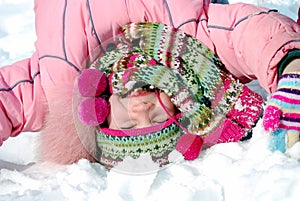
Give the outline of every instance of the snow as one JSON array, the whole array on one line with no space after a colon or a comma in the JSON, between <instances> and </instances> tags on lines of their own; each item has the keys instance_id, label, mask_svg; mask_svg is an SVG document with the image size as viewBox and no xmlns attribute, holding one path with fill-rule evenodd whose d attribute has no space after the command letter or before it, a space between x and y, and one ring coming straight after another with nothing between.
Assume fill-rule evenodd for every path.
<instances>
[{"instance_id":1,"label":"snow","mask_svg":"<svg viewBox=\"0 0 300 201\"><path fill-rule=\"evenodd\" d=\"M198 159L193 161L184 161L177 158L176 163L158 171L157 167L153 164L150 171L141 171L149 157L144 155L142 160L134 161L130 158L116 170L109 171L99 164L89 162L83 159L72 165L61 165L46 163L36 163L36 144L39 133L23 133L17 137L8 139L0 149L0 201L17 201L54 200L59 201L80 200L147 201L179 200L190 201L291 201L300 200L300 143L296 144L285 153L268 151L268 135L262 128L260 120L253 131L253 136L250 140L243 142L219 144L203 151ZM34 26L33 0L0 0L0 66L8 65L18 60L29 57L33 53L35 37ZM297 19L297 10L300 4L300 0L244 0L243 2L252 3L271 8L275 8L294 19ZM125 173L129 166L137 173ZM230 4L238 1L231 0ZM176 151L173 156L176 158Z\"/></svg>"}]
</instances>

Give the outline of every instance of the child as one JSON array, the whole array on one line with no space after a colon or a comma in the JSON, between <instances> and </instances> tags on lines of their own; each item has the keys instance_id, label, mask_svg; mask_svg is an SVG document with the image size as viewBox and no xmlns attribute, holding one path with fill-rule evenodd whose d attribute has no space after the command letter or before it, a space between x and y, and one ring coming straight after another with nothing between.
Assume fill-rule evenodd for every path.
<instances>
[{"instance_id":1,"label":"child","mask_svg":"<svg viewBox=\"0 0 300 201\"><path fill-rule=\"evenodd\" d=\"M53 0L54 1L35 1L37 39L36 44L36 51L31 58L16 63L11 66L1 68L1 101L0 117L1 121L0 138L1 143L10 136L16 136L23 131L37 131L42 129L40 154L42 159L65 164L74 162L81 158L87 158L92 161L100 159L95 154L95 137L94 133L99 131L97 126L85 126L80 124L72 110L72 101L77 99L73 97L75 83L85 67L84 63L91 63L99 57L115 47L108 40L115 41L115 35L121 26L133 22L159 22L181 30L185 33L194 37L200 41L218 56L226 68L217 74L221 76L225 70L244 83L257 78L259 82L269 93L275 94L270 100L271 107L266 109L265 128L275 130L279 127L285 129L281 134L290 129L299 131L298 127L291 127L284 121L277 120L282 114L289 114L288 106L282 104L282 88L293 88L295 84L299 85L298 81L293 84L285 85L285 80L298 80L297 73L292 72L299 71L300 27L290 19L277 13L276 11L245 4L222 5L216 4L211 4L206 0L194 0L168 1L164 0L146 1L139 0L129 1L77 1L73 2ZM170 119L170 125L174 123L184 129L185 123L178 119L171 118L181 113L177 111L160 120ZM190 145L194 143L196 148L201 146L201 140L196 136ZM186 154L192 158L196 157L200 149L194 149L195 154ZM205 99L200 102L210 108L210 102ZM97 134L98 142L105 139ZM293 106L297 106L297 101L291 100ZM52 16L52 10L56 10L57 14ZM167 105L163 100L162 108ZM187 140L182 140L180 144L184 144ZM187 145L184 150L178 149L185 153ZM269 123L274 116L274 121ZM283 94L285 98L290 96ZM85 116L81 113L80 118Z\"/></svg>"}]
</instances>

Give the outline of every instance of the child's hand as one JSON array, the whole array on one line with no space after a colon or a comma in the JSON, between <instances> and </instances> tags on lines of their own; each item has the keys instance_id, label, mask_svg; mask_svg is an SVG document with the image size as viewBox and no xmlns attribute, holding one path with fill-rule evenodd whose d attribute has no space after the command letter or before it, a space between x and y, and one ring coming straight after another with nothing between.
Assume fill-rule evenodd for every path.
<instances>
[{"instance_id":1,"label":"child's hand","mask_svg":"<svg viewBox=\"0 0 300 201\"><path fill-rule=\"evenodd\" d=\"M300 72L295 73L288 73L283 75L279 78L278 87L274 94L272 95L267 104L263 119L263 125L266 130L272 132L270 147L272 151L278 150L284 152L286 151L286 148L290 147L299 140L300 124Z\"/></svg>"}]
</instances>

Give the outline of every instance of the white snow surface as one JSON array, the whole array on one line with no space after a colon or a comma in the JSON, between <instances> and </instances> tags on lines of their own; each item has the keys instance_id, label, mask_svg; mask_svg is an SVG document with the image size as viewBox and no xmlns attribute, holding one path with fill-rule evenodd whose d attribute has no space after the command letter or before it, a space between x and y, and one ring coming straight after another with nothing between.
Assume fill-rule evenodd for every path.
<instances>
[{"instance_id":1,"label":"white snow surface","mask_svg":"<svg viewBox=\"0 0 300 201\"><path fill-rule=\"evenodd\" d=\"M296 144L285 153L268 151L268 144L269 136L263 129L260 120L253 131L253 137L248 141L215 145L208 149L202 151L200 157L193 161L179 160L174 164L158 171L145 172L139 174L138 170L143 167L145 160L141 163L128 159L122 167L131 166L137 169L137 174L126 174L120 171L111 170L109 171L99 164L90 162L84 159L72 165L59 165L47 163L36 163L36 144L40 133L22 133L18 137L8 139L0 149L0 201L53 201L109 200L114 201L163 201L168 200L195 201L300 201L300 143ZM30 57L34 50L34 42L36 38L34 28L33 0L0 0L0 66L8 65L18 60ZM297 11L300 4L300 0L244 0L244 2L277 9L284 14L297 20ZM231 4L239 1L229 0ZM156 168L155 164L151 167Z\"/></svg>"}]
</instances>

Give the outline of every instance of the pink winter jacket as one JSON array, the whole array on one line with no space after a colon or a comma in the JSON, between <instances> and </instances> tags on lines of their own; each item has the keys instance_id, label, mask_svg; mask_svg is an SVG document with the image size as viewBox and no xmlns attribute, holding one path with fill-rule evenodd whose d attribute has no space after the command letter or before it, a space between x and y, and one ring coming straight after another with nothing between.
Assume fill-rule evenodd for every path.
<instances>
[{"instance_id":1,"label":"pink winter jacket","mask_svg":"<svg viewBox=\"0 0 300 201\"><path fill-rule=\"evenodd\" d=\"M94 60L92 52L97 51L104 51L108 40L114 36L120 26L131 22L148 21L159 22L179 28L200 40L218 55L231 73L245 83L253 79L258 79L260 83L269 93L276 89L277 73L276 66L288 51L295 48L300 49L300 26L290 19L271 10L245 4L222 5L218 4L208 4L209 0L68 0L35 0L36 24L37 40L35 44L36 50L32 57L15 63L10 66L0 68L0 146L9 136L16 136L23 131L41 131L40 151L41 159L65 164L74 162L81 158L93 159L89 154L94 149L92 130L76 125L76 118L73 114L72 97L74 82L84 66L86 59ZM78 129L86 129L86 136L79 138L77 134Z\"/></svg>"}]
</instances>

